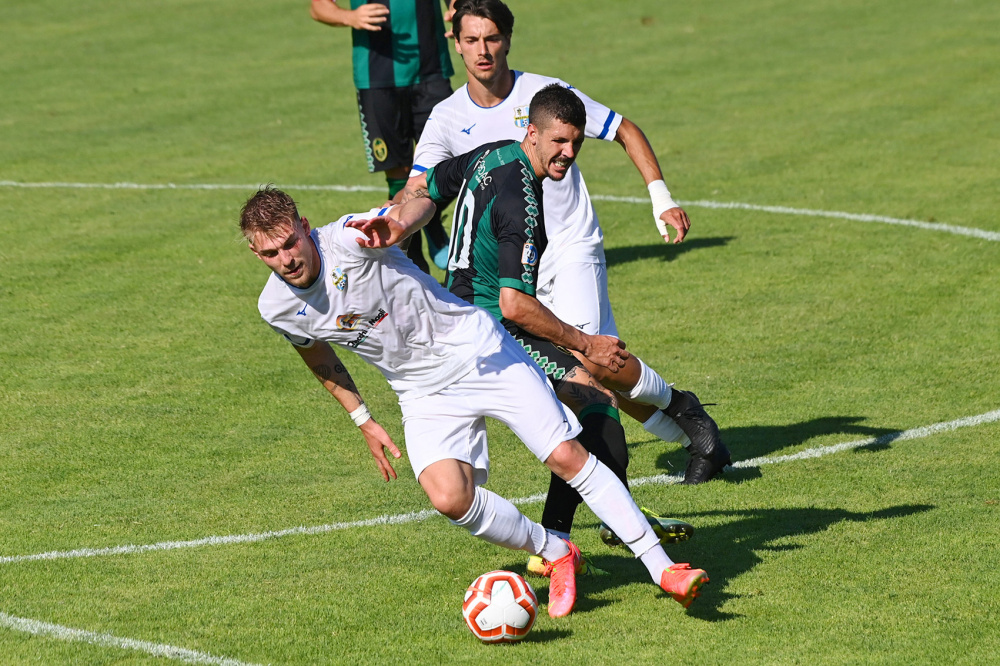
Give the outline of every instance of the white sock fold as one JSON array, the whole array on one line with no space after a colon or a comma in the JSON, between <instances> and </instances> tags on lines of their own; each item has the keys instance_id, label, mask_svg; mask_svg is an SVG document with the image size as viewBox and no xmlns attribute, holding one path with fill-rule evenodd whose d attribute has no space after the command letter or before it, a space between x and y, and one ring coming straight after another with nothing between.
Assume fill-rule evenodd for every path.
<instances>
[{"instance_id":1,"label":"white sock fold","mask_svg":"<svg viewBox=\"0 0 1000 666\"><path fill-rule=\"evenodd\" d=\"M653 405L660 409L664 409L669 405L672 393L672 389L658 373L647 365L640 359L636 357L641 367L640 379L630 391L620 393L626 397L636 402Z\"/></svg>"},{"instance_id":2,"label":"white sock fold","mask_svg":"<svg viewBox=\"0 0 1000 666\"><path fill-rule=\"evenodd\" d=\"M541 554L553 549L568 552L568 548L562 540L549 538L543 527L527 518L509 501L493 492L477 486L472 505L466 514L459 519L450 522L467 530L473 535L490 543L515 550L523 550L533 554Z\"/></svg>"},{"instance_id":3,"label":"white sock fold","mask_svg":"<svg viewBox=\"0 0 1000 666\"><path fill-rule=\"evenodd\" d=\"M688 437L680 428L674 420L670 418L663 412L658 410L643 424L645 430L662 440L668 442L676 442L681 444L686 448L690 446L691 441Z\"/></svg>"}]
</instances>

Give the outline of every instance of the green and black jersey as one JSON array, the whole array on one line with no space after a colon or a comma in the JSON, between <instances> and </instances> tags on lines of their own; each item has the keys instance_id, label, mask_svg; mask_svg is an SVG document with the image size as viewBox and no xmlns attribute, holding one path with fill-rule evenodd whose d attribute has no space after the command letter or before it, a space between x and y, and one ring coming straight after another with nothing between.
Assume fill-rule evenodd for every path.
<instances>
[{"instance_id":1,"label":"green and black jersey","mask_svg":"<svg viewBox=\"0 0 1000 666\"><path fill-rule=\"evenodd\" d=\"M352 30L353 46L352 56L355 87L359 90L369 89L406 87L429 81L450 78L454 73L450 58L448 41L444 36L444 26L441 0L370 0L389 7L389 16L380 31ZM368 2L368 0L351 0L351 8L355 9Z\"/></svg>"},{"instance_id":2,"label":"green and black jersey","mask_svg":"<svg viewBox=\"0 0 1000 666\"><path fill-rule=\"evenodd\" d=\"M491 312L512 334L517 335L517 326L502 317L499 304L500 288L511 287L534 297L537 284L539 260L547 244L542 211L542 186L519 142L505 141L485 145L463 155L443 161L426 173L430 197L437 202L457 197L449 256L447 287L452 293Z\"/></svg>"}]
</instances>

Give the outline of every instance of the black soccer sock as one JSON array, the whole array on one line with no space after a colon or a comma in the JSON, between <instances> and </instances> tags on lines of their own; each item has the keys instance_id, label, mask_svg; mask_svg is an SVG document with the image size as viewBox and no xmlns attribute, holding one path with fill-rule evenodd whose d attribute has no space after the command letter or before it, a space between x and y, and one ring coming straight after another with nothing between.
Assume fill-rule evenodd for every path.
<instances>
[{"instance_id":1,"label":"black soccer sock","mask_svg":"<svg viewBox=\"0 0 1000 666\"><path fill-rule=\"evenodd\" d=\"M387 176L386 181L388 186L389 194L388 198L391 199L400 191L404 188L409 179L405 178L391 178Z\"/></svg>"},{"instance_id":2,"label":"black soccer sock","mask_svg":"<svg viewBox=\"0 0 1000 666\"><path fill-rule=\"evenodd\" d=\"M577 438L587 451L591 452L602 462L628 487L626 471L628 464L628 450L624 432L617 409L608 405L591 405L583 409L579 418L583 429ZM576 509L582 500L578 492L556 475L552 473L541 522L544 528L570 534Z\"/></svg>"}]
</instances>

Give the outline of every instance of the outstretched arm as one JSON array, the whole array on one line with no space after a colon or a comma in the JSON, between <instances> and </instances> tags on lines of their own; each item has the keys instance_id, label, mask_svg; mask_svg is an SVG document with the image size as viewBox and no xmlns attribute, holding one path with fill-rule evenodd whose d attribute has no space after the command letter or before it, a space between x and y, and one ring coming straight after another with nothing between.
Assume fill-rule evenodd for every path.
<instances>
[{"instance_id":1,"label":"outstretched arm","mask_svg":"<svg viewBox=\"0 0 1000 666\"><path fill-rule=\"evenodd\" d=\"M643 132L639 127L626 118L623 118L615 137L615 141L622 145L643 178L651 195L654 219L658 230L665 241L670 242L668 225L676 230L677 234L672 242L677 243L682 241L690 227L690 221L685 211L673 201L663 179L662 173L654 152Z\"/></svg>"},{"instance_id":2,"label":"outstretched arm","mask_svg":"<svg viewBox=\"0 0 1000 666\"><path fill-rule=\"evenodd\" d=\"M385 481L398 477L385 453L386 449L395 458L400 458L401 453L384 429L371 416L348 371L330 345L324 341L318 341L308 348L296 347L297 352L316 377L350 415L361 431Z\"/></svg>"},{"instance_id":3,"label":"outstretched arm","mask_svg":"<svg viewBox=\"0 0 1000 666\"><path fill-rule=\"evenodd\" d=\"M344 9L339 6L335 0L311 0L311 15L314 20L333 26L346 26L357 30L380 31L382 26L386 22L389 11L387 6L377 3L370 3L362 5L356 10Z\"/></svg>"},{"instance_id":4,"label":"outstretched arm","mask_svg":"<svg viewBox=\"0 0 1000 666\"><path fill-rule=\"evenodd\" d=\"M347 222L346 226L357 229L365 234L365 238L357 238L358 245L369 248L386 248L397 244L422 227L433 215L437 207L429 198L416 198L391 208L386 215L365 219L352 219Z\"/></svg>"}]
</instances>

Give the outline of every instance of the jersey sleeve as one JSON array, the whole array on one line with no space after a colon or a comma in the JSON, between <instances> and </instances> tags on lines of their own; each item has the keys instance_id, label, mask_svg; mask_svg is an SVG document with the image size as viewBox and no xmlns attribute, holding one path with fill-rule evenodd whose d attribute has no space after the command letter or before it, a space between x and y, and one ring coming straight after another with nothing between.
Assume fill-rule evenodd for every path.
<instances>
[{"instance_id":1,"label":"jersey sleeve","mask_svg":"<svg viewBox=\"0 0 1000 666\"><path fill-rule=\"evenodd\" d=\"M369 219L386 214L394 206L388 206L381 208L375 208L365 213L361 213L346 215L339 219L334 226L339 232L331 239L338 247L340 252L364 260L376 258L386 251L386 248L367 248L358 244L357 239L366 237L362 232L352 227L347 226L347 221L361 219Z\"/></svg>"},{"instance_id":2,"label":"jersey sleeve","mask_svg":"<svg viewBox=\"0 0 1000 666\"><path fill-rule=\"evenodd\" d=\"M589 138L595 138L608 141L613 141L623 118L620 114L592 99L580 91L566 84L584 103L587 115L587 121L584 135Z\"/></svg>"},{"instance_id":3,"label":"jersey sleeve","mask_svg":"<svg viewBox=\"0 0 1000 666\"><path fill-rule=\"evenodd\" d=\"M315 344L315 340L305 337L291 334L272 324L269 324L274 331L283 337L294 346L302 348L307 348L311 347Z\"/></svg>"},{"instance_id":4,"label":"jersey sleeve","mask_svg":"<svg viewBox=\"0 0 1000 666\"><path fill-rule=\"evenodd\" d=\"M463 185L467 180L470 167L481 157L490 152L511 143L510 139L483 145L461 155L445 160L427 171L428 192L431 199L437 203L452 201L460 193Z\"/></svg>"},{"instance_id":5,"label":"jersey sleeve","mask_svg":"<svg viewBox=\"0 0 1000 666\"><path fill-rule=\"evenodd\" d=\"M485 146L474 149L467 153L447 159L428 170L427 174L428 192L431 199L436 203L446 202L452 200L461 192L462 187L466 180L466 174L470 166L484 151Z\"/></svg>"},{"instance_id":6,"label":"jersey sleeve","mask_svg":"<svg viewBox=\"0 0 1000 666\"><path fill-rule=\"evenodd\" d=\"M542 210L534 193L519 186L521 180L512 180L514 186L506 188L506 196L497 196L492 215L493 231L497 239L499 286L512 288L531 296L535 296L538 279L538 272L541 249L538 243L538 231L543 223Z\"/></svg>"},{"instance_id":7,"label":"jersey sleeve","mask_svg":"<svg viewBox=\"0 0 1000 666\"><path fill-rule=\"evenodd\" d=\"M446 114L439 106L434 109L426 122L415 150L412 167L409 176L413 177L425 172L445 160L455 156L449 143L446 139Z\"/></svg>"}]
</instances>

